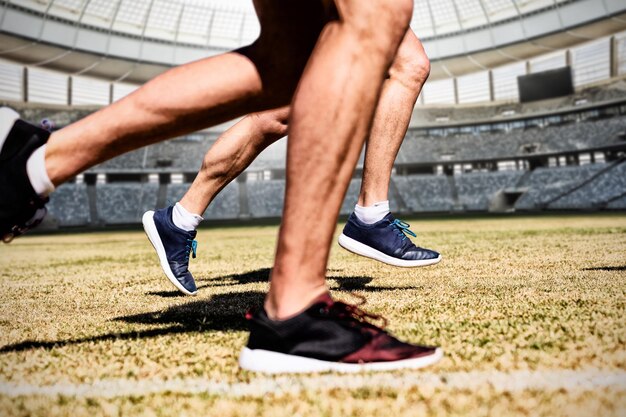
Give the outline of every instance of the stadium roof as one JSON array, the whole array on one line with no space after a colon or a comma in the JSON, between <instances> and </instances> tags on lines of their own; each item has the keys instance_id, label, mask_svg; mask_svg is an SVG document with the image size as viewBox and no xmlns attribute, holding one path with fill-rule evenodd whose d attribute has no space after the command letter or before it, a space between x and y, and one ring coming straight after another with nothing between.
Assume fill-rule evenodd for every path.
<instances>
[{"instance_id":1,"label":"stadium roof","mask_svg":"<svg viewBox=\"0 0 626 417\"><path fill-rule=\"evenodd\" d=\"M259 26L250 0L5 0L0 5L0 56L38 65L65 67L73 71L83 71L61 56L71 51L74 59L81 57L88 66L84 53L103 57L131 61L143 65L165 67L179 64L241 46L253 40L258 34ZM435 61L450 60L454 63L434 69L434 78L484 69L507 60L523 59L533 54L542 53L626 28L626 3L622 0L415 0L414 16L411 25L424 42L428 55ZM593 24L603 20L603 26L589 33L573 33L572 29ZM496 59L471 58L466 63L468 55L497 51ZM561 35L558 42L553 39L546 45L535 40L556 34ZM512 44L526 43L524 51L505 50ZM135 71L134 79L139 81L157 70L142 75Z\"/></svg>"},{"instance_id":2,"label":"stadium roof","mask_svg":"<svg viewBox=\"0 0 626 417\"><path fill-rule=\"evenodd\" d=\"M9 0L10 6L16 6L35 11L45 18L58 18L103 30L156 39L168 42L186 43L204 47L230 48L242 45L254 39L258 35L259 26L250 0L40 0ZM559 8L576 1L568 0L415 0L414 14L411 26L425 40L440 38L451 34L497 24L504 21L518 20L528 15ZM596 1L596 8L607 9L604 1Z\"/></svg>"}]
</instances>

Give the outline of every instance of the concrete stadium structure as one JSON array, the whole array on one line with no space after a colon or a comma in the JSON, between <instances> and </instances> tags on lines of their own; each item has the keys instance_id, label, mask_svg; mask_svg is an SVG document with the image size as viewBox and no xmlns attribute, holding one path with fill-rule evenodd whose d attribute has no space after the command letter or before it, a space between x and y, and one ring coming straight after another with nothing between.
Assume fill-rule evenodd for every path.
<instances>
[{"instance_id":1,"label":"concrete stadium structure","mask_svg":"<svg viewBox=\"0 0 626 417\"><path fill-rule=\"evenodd\" d=\"M500 1L492 0L452 1L416 0L412 27L423 40L434 70L420 97L391 179L391 209L402 214L560 210L624 210L626 201L626 2L613 0ZM8 0L0 3L0 102L17 109L34 124L47 117L59 128L133 92L143 82L175 65L246 44L257 36L258 24L248 3L192 0ZM53 193L50 209L52 226L70 227L136 224L145 210L177 202L193 179L204 154L228 124L129 153L87 171ZM212 220L280 217L285 181L285 140L270 147L241 176L221 193L204 215ZM570 66L576 93L567 97L520 104L517 77ZM360 163L351 182L341 213L349 214L359 192Z\"/></svg>"}]
</instances>

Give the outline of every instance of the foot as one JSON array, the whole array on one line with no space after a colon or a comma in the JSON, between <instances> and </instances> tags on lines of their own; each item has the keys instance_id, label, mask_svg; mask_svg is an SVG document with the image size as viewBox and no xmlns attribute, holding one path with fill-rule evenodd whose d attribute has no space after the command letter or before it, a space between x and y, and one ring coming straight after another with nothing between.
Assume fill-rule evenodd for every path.
<instances>
[{"instance_id":1,"label":"foot","mask_svg":"<svg viewBox=\"0 0 626 417\"><path fill-rule=\"evenodd\" d=\"M368 224L361 222L353 212L337 242L343 247L356 254L371 258L392 265L402 267L417 267L435 264L441 261L441 255L437 252L416 246L406 235L417 236L409 228L408 224L396 219L390 214L374 224Z\"/></svg>"},{"instance_id":2,"label":"foot","mask_svg":"<svg viewBox=\"0 0 626 417\"><path fill-rule=\"evenodd\" d=\"M188 269L190 252L195 259L196 253L197 242L195 241L196 231L186 231L175 226L172 221L172 206L154 211L147 211L142 218L143 227L149 239L156 251L162 268L170 282L178 289L186 295L197 295L197 288L193 277Z\"/></svg>"},{"instance_id":3,"label":"foot","mask_svg":"<svg viewBox=\"0 0 626 417\"><path fill-rule=\"evenodd\" d=\"M355 306L333 301L329 295L325 294L319 298L305 311L289 319L282 321L271 321L263 309L253 314L248 314L250 329L249 342L240 355L239 362L242 369L267 373L299 373L335 371L339 372L384 371L400 369L417 369L436 363L443 355L442 349L435 347L414 345L401 342L367 320L380 318L367 313Z\"/></svg>"},{"instance_id":4,"label":"foot","mask_svg":"<svg viewBox=\"0 0 626 417\"><path fill-rule=\"evenodd\" d=\"M18 119L19 115L11 109L5 107L0 109L0 237L6 244L14 238L23 234L40 224L47 212L45 205L48 201L48 197L41 197L34 191L27 174L27 162L32 153L47 142L50 132Z\"/></svg>"}]
</instances>

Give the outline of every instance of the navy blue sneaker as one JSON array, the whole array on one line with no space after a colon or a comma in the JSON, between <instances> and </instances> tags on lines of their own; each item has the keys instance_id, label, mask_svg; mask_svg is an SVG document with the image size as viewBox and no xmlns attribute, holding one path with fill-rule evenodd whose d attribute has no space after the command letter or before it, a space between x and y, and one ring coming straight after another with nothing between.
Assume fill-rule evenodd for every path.
<instances>
[{"instance_id":1,"label":"navy blue sneaker","mask_svg":"<svg viewBox=\"0 0 626 417\"><path fill-rule=\"evenodd\" d=\"M41 197L35 192L28 177L26 168L27 162L32 153L47 142L50 132L18 119L19 115L11 109L5 107L0 109L0 237L4 243L8 243L14 238L23 234L40 224L47 212L45 205L48 201L48 197Z\"/></svg>"},{"instance_id":2,"label":"navy blue sneaker","mask_svg":"<svg viewBox=\"0 0 626 417\"><path fill-rule=\"evenodd\" d=\"M147 211L142 218L143 227L149 239L156 251L163 270L170 281L174 286L186 295L197 295L197 288L193 277L188 269L190 252L195 259L196 255L197 242L195 241L196 231L186 231L177 227L172 221L172 206L154 211Z\"/></svg>"},{"instance_id":3,"label":"navy blue sneaker","mask_svg":"<svg viewBox=\"0 0 626 417\"><path fill-rule=\"evenodd\" d=\"M415 267L432 265L441 261L441 255L437 252L416 246L406 235L417 236L409 229L410 225L395 218L390 214L374 224L367 224L360 221L353 212L337 242L343 247L356 254L371 258L392 265L402 267Z\"/></svg>"}]
</instances>

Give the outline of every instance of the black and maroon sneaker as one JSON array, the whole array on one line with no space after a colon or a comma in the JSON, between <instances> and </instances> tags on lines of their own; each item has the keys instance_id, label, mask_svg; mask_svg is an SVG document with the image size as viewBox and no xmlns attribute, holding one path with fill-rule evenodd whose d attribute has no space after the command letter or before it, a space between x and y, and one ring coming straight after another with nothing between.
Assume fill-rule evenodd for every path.
<instances>
[{"instance_id":1,"label":"black and maroon sneaker","mask_svg":"<svg viewBox=\"0 0 626 417\"><path fill-rule=\"evenodd\" d=\"M366 313L356 306L333 300L328 293L317 299L312 305L303 312L289 319L282 321L272 321L263 309L247 315L250 328L249 342L240 355L239 362L241 368L250 371L269 373L299 373L335 371L339 372L384 371L400 369L418 369L435 363L443 357L442 348L409 344L400 341L369 321L381 319L381 317Z\"/></svg>"},{"instance_id":2,"label":"black and maroon sneaker","mask_svg":"<svg viewBox=\"0 0 626 417\"><path fill-rule=\"evenodd\" d=\"M50 132L19 119L19 115L14 111L3 106L0 110L0 239L7 244L14 238L23 234L40 224L47 212L45 206L48 201L47 197L40 196L34 191L27 174L27 161L32 153L47 142Z\"/></svg>"}]
</instances>

